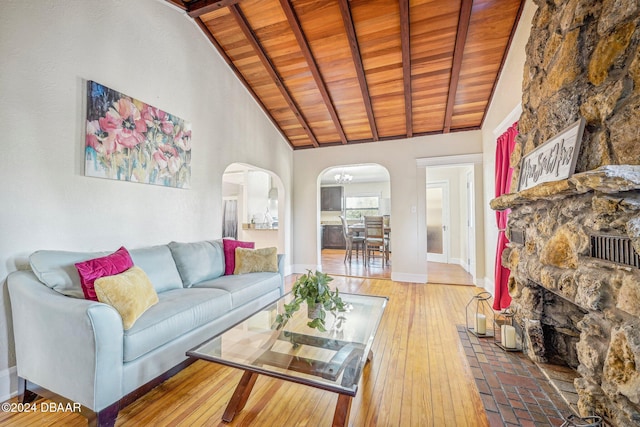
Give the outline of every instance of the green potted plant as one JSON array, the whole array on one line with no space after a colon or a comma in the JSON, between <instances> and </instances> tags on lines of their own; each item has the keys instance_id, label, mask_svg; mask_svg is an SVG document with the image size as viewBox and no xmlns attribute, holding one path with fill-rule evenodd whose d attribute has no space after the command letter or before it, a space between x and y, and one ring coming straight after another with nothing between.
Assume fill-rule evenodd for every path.
<instances>
[{"instance_id":1,"label":"green potted plant","mask_svg":"<svg viewBox=\"0 0 640 427\"><path fill-rule=\"evenodd\" d=\"M302 303L306 301L308 308L308 316L310 321L306 324L311 328L315 328L322 332L326 331L325 324L326 312L345 311L345 304L342 300L337 289L333 292L327 284L334 279L326 274L318 271L314 272L307 270L309 272L299 277L293 285L292 292L294 299L288 304L284 304L285 312L277 316L276 321L278 330L300 309Z\"/></svg>"}]
</instances>

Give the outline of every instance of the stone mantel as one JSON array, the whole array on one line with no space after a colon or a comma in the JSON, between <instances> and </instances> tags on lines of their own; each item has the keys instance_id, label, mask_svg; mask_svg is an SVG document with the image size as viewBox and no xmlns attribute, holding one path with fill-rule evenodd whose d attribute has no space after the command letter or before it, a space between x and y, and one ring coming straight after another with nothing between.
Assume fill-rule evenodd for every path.
<instances>
[{"instance_id":1,"label":"stone mantel","mask_svg":"<svg viewBox=\"0 0 640 427\"><path fill-rule=\"evenodd\" d=\"M555 200L574 195L584 194L592 191L607 194L614 194L627 191L640 190L640 165L606 165L593 170L576 174L567 179L544 183L519 192L506 194L492 200L489 206L494 210L502 210L511 209L537 200ZM640 196L636 202L640 204Z\"/></svg>"}]
</instances>

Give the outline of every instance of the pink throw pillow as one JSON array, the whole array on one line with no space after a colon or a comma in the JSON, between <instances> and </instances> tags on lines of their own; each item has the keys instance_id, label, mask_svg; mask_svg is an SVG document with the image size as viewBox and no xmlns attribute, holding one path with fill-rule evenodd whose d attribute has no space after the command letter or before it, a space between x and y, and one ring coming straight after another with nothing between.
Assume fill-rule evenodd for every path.
<instances>
[{"instance_id":1,"label":"pink throw pillow","mask_svg":"<svg viewBox=\"0 0 640 427\"><path fill-rule=\"evenodd\" d=\"M225 275L233 275L235 268L235 249L238 247L252 249L256 246L254 242L246 242L230 239L223 239L223 245L225 260Z\"/></svg>"},{"instance_id":2,"label":"pink throw pillow","mask_svg":"<svg viewBox=\"0 0 640 427\"><path fill-rule=\"evenodd\" d=\"M82 288L86 299L96 301L98 301L94 286L94 282L99 278L118 274L122 273L130 268L134 265L129 253L123 246L113 253L107 256L89 260L74 264L79 274Z\"/></svg>"}]
</instances>

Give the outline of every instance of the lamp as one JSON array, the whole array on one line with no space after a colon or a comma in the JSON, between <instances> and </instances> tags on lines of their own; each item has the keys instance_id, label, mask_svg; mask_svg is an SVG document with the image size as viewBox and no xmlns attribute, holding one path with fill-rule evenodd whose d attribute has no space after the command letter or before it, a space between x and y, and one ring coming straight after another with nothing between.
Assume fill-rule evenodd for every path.
<instances>
[{"instance_id":1,"label":"lamp","mask_svg":"<svg viewBox=\"0 0 640 427\"><path fill-rule=\"evenodd\" d=\"M334 177L336 183L341 184L346 184L351 182L353 178L353 176L349 174L345 174L344 169L340 174L336 174Z\"/></svg>"}]
</instances>

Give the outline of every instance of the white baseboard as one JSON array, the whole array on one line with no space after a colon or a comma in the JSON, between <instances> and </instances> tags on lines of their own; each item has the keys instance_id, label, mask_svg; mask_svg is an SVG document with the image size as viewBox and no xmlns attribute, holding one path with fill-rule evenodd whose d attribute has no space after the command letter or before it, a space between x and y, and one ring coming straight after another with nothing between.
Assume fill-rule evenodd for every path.
<instances>
[{"instance_id":1,"label":"white baseboard","mask_svg":"<svg viewBox=\"0 0 640 427\"><path fill-rule=\"evenodd\" d=\"M0 371L0 401L4 402L5 401L17 395L17 370L15 366Z\"/></svg>"},{"instance_id":2,"label":"white baseboard","mask_svg":"<svg viewBox=\"0 0 640 427\"><path fill-rule=\"evenodd\" d=\"M492 279L486 276L485 277L483 281L483 286L486 291L490 292L492 296L495 296L495 285Z\"/></svg>"},{"instance_id":3,"label":"white baseboard","mask_svg":"<svg viewBox=\"0 0 640 427\"><path fill-rule=\"evenodd\" d=\"M391 280L399 282L420 283L427 283L427 274L417 274L409 273L395 272L391 272Z\"/></svg>"},{"instance_id":4,"label":"white baseboard","mask_svg":"<svg viewBox=\"0 0 640 427\"><path fill-rule=\"evenodd\" d=\"M449 263L451 264L455 264L460 266L464 268L465 268L465 265L463 263L462 259L456 258L450 258Z\"/></svg>"}]
</instances>

